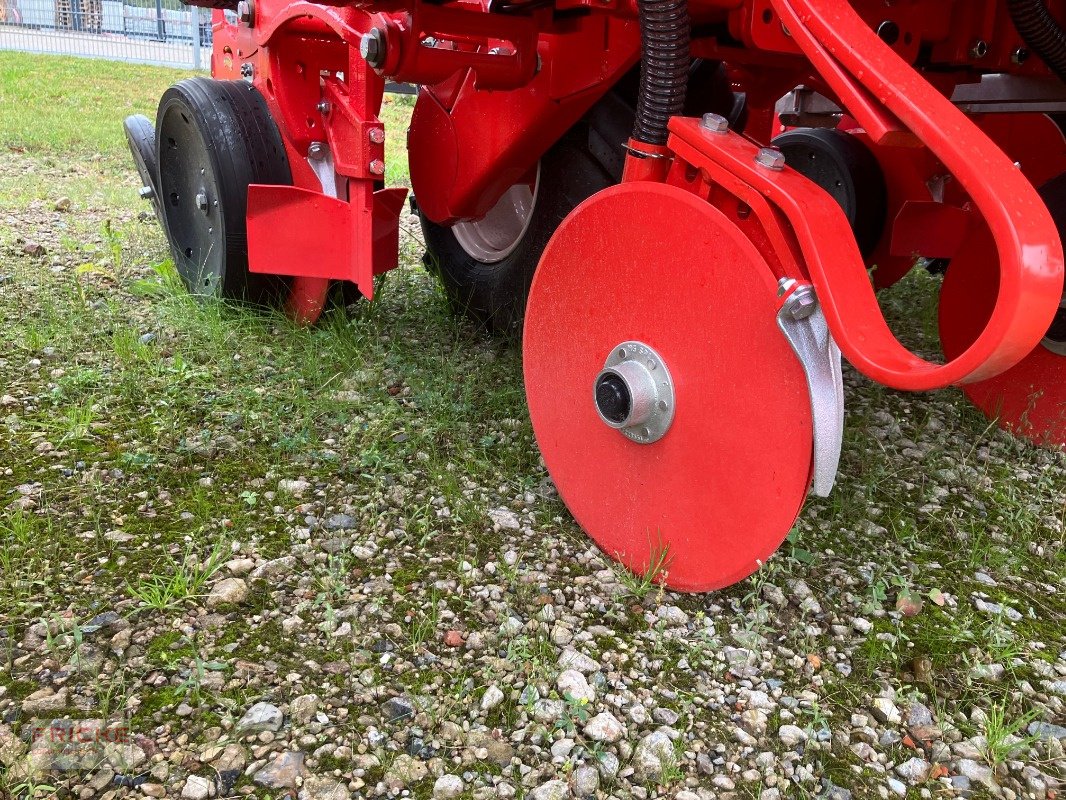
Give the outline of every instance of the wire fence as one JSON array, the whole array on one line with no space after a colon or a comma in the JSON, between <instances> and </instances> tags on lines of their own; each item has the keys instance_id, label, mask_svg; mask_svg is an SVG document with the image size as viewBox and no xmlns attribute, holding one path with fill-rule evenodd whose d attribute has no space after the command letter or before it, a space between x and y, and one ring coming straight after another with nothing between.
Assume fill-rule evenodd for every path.
<instances>
[{"instance_id":1,"label":"wire fence","mask_svg":"<svg viewBox=\"0 0 1066 800\"><path fill-rule=\"evenodd\" d=\"M47 54L64 54L195 69L208 69L212 42L210 10L181 5L179 0L0 0L0 49Z\"/></svg>"}]
</instances>

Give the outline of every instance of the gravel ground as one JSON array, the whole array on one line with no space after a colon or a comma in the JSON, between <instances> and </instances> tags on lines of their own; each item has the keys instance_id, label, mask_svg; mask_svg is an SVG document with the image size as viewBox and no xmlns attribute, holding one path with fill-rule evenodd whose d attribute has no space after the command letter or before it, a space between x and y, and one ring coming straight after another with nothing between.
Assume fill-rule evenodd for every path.
<instances>
[{"instance_id":1,"label":"gravel ground","mask_svg":"<svg viewBox=\"0 0 1066 800\"><path fill-rule=\"evenodd\" d=\"M945 797L1055 798L1066 778L1066 560L1064 556L1066 456L1020 443L990 427L955 391L904 396L847 373L848 417L840 482L829 499L810 501L788 542L761 572L727 592L675 595L617 568L573 525L540 464L523 404L518 353L449 318L437 289L417 265L422 246L410 225L403 244L407 266L388 276L374 305L335 310L314 330L296 330L281 319L189 300L174 289L157 226L135 199L136 184L120 158L59 158L9 151L0 158L0 477L0 794L73 797L184 797L650 798ZM914 347L934 352L933 279L920 274L888 294L890 314ZM55 747L33 730L83 729L129 733L106 745Z\"/></svg>"}]
</instances>

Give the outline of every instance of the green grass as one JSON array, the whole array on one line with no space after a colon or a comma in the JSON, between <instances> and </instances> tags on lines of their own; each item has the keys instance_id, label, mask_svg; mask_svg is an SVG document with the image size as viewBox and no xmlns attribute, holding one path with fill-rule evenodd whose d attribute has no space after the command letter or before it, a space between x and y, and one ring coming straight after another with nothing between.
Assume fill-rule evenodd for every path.
<instances>
[{"instance_id":1,"label":"green grass","mask_svg":"<svg viewBox=\"0 0 1066 800\"><path fill-rule=\"evenodd\" d=\"M141 113L154 119L158 99L170 84L196 73L172 69L155 68L61 56L44 57L16 52L0 51L0 140L5 148L24 150L31 154L66 154L76 152L90 159L97 155L109 158L125 158L126 146L120 123L126 115Z\"/></svg>"}]
</instances>

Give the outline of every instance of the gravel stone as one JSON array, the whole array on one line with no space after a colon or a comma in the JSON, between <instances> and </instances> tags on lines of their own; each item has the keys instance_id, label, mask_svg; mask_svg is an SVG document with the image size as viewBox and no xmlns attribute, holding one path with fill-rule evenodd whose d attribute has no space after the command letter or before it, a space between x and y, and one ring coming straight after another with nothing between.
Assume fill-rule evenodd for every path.
<instances>
[{"instance_id":1,"label":"gravel stone","mask_svg":"<svg viewBox=\"0 0 1066 800\"><path fill-rule=\"evenodd\" d=\"M223 580L215 584L207 598L206 603L207 608L212 609L224 604L231 604L236 605L242 603L247 597L249 592L247 584L242 578L232 577Z\"/></svg>"},{"instance_id":2,"label":"gravel stone","mask_svg":"<svg viewBox=\"0 0 1066 800\"><path fill-rule=\"evenodd\" d=\"M433 785L433 798L436 800L451 800L461 795L464 790L464 782L460 776L448 774L439 776Z\"/></svg>"},{"instance_id":3,"label":"gravel stone","mask_svg":"<svg viewBox=\"0 0 1066 800\"><path fill-rule=\"evenodd\" d=\"M896 766L895 771L902 779L912 786L917 785L923 782L927 779L931 769L931 764L925 760L917 757L913 757L905 762Z\"/></svg>"},{"instance_id":4,"label":"gravel stone","mask_svg":"<svg viewBox=\"0 0 1066 800\"><path fill-rule=\"evenodd\" d=\"M625 735L625 729L621 722L609 712L604 711L590 718L584 727L584 734L593 741L613 743L618 741Z\"/></svg>"},{"instance_id":5,"label":"gravel stone","mask_svg":"<svg viewBox=\"0 0 1066 800\"><path fill-rule=\"evenodd\" d=\"M778 736L782 743L789 748L793 748L807 741L807 733L802 729L793 725L787 724L781 726L778 731Z\"/></svg>"},{"instance_id":6,"label":"gravel stone","mask_svg":"<svg viewBox=\"0 0 1066 800\"><path fill-rule=\"evenodd\" d=\"M283 715L279 708L267 702L258 702L248 709L238 722L236 728L237 733L268 731L276 732L281 729L283 722Z\"/></svg>"}]
</instances>

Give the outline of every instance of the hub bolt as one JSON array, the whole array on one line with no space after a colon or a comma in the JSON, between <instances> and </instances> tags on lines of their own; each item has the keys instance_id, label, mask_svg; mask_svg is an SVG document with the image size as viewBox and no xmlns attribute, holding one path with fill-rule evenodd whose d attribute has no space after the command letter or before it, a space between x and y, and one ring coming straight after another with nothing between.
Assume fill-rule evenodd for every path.
<instances>
[{"instance_id":1,"label":"hub bolt","mask_svg":"<svg viewBox=\"0 0 1066 800\"><path fill-rule=\"evenodd\" d=\"M656 441L666 434L672 422L674 411L674 396L672 380L664 362L654 350L641 342L625 342L614 348L593 384L593 400L598 414L604 423L635 442L648 444Z\"/></svg>"}]
</instances>

